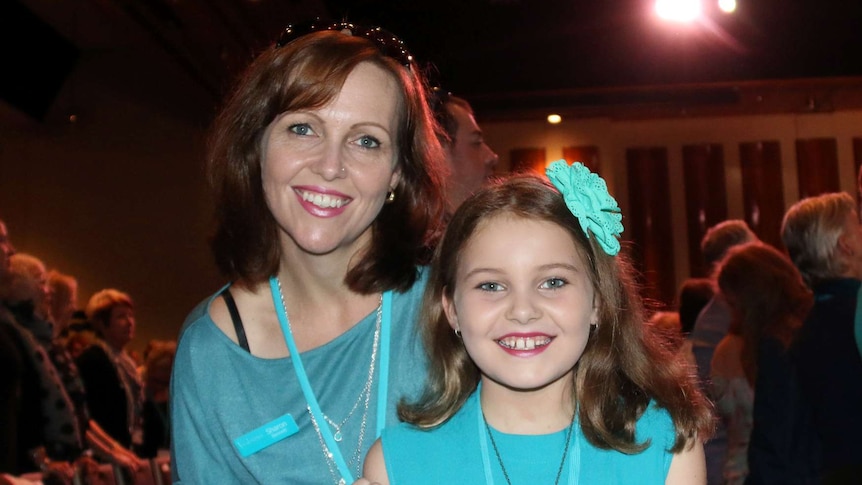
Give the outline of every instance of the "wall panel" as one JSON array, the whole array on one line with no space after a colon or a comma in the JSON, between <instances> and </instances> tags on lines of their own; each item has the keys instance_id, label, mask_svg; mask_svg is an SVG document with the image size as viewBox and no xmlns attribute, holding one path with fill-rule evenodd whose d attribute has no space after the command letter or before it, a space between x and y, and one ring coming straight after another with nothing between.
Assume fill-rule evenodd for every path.
<instances>
[{"instance_id":1,"label":"wall panel","mask_svg":"<svg viewBox=\"0 0 862 485\"><path fill-rule=\"evenodd\" d=\"M684 145L682 149L684 183L690 274L695 277L707 276L709 268L705 267L700 248L700 242L708 229L714 225L727 219L727 200L724 163L724 153L722 145L706 143L694 145Z\"/></svg>"},{"instance_id":2,"label":"wall panel","mask_svg":"<svg viewBox=\"0 0 862 485\"><path fill-rule=\"evenodd\" d=\"M539 174L544 174L544 169L547 162L545 148L515 148L510 151L510 170L513 172L518 172L533 171Z\"/></svg>"},{"instance_id":3,"label":"wall panel","mask_svg":"<svg viewBox=\"0 0 862 485\"><path fill-rule=\"evenodd\" d=\"M568 161L566 162L573 163L577 161L582 163L592 171L601 174L601 160L600 160L598 147L594 145L585 145L583 146L573 146L563 147L563 158Z\"/></svg>"},{"instance_id":4,"label":"wall panel","mask_svg":"<svg viewBox=\"0 0 862 485\"><path fill-rule=\"evenodd\" d=\"M835 138L811 138L796 140L797 171L799 184L799 199L829 192L836 192L840 190L837 149L837 142Z\"/></svg>"},{"instance_id":5,"label":"wall panel","mask_svg":"<svg viewBox=\"0 0 862 485\"><path fill-rule=\"evenodd\" d=\"M780 228L785 209L783 198L783 188L780 145L778 141L759 141L757 142L744 142L739 145L742 175L743 201L745 213L745 220L761 240L778 248L783 248L780 238Z\"/></svg>"},{"instance_id":6,"label":"wall panel","mask_svg":"<svg viewBox=\"0 0 862 485\"><path fill-rule=\"evenodd\" d=\"M668 155L666 147L627 148L626 157L628 182L629 212L628 217L624 214L623 222L631 244L631 254L636 266L642 272L645 297L655 299L669 306L673 304L676 292L675 273L668 174Z\"/></svg>"}]
</instances>

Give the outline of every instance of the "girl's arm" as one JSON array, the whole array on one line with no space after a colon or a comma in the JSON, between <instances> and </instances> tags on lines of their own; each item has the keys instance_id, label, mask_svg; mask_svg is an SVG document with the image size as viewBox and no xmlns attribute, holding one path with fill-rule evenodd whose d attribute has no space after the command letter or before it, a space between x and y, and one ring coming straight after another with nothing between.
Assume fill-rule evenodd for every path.
<instances>
[{"instance_id":1,"label":"girl's arm","mask_svg":"<svg viewBox=\"0 0 862 485\"><path fill-rule=\"evenodd\" d=\"M389 485L389 480L385 465L384 456L381 440L377 439L370 449L365 459L363 471L363 478L357 483L366 483L370 482L375 485ZM369 482L362 482L363 479Z\"/></svg>"},{"instance_id":2,"label":"girl's arm","mask_svg":"<svg viewBox=\"0 0 862 485\"><path fill-rule=\"evenodd\" d=\"M665 485L706 485L706 470L705 457L702 442L696 441L693 445L684 449L673 456L666 480Z\"/></svg>"}]
</instances>

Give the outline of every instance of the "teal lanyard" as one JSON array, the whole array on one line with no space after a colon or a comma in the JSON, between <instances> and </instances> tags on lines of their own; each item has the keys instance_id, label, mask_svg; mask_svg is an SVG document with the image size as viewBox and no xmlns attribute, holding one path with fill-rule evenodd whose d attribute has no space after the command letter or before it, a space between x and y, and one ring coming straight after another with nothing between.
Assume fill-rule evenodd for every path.
<instances>
[{"instance_id":1,"label":"teal lanyard","mask_svg":"<svg viewBox=\"0 0 862 485\"><path fill-rule=\"evenodd\" d=\"M320 432L343 479L349 484L355 481L334 438L331 430L324 419L322 411L311 386L290 328L286 310L283 304L276 276L271 276L270 281L270 288L277 315L290 355L294 370L309 408L315 420L321 424ZM385 425L387 403L391 329L392 303L392 291L385 291L382 298L380 362L380 374L378 388L376 438L379 438Z\"/></svg>"},{"instance_id":2,"label":"teal lanyard","mask_svg":"<svg viewBox=\"0 0 862 485\"><path fill-rule=\"evenodd\" d=\"M487 436L490 430L486 431L484 415L481 406L481 400L479 394L481 387L481 383L477 390L476 403L477 424L486 485L494 485L494 481L491 467ZM580 427L576 421L573 431L573 442L566 459L569 461L567 485L576 485L580 471Z\"/></svg>"}]
</instances>

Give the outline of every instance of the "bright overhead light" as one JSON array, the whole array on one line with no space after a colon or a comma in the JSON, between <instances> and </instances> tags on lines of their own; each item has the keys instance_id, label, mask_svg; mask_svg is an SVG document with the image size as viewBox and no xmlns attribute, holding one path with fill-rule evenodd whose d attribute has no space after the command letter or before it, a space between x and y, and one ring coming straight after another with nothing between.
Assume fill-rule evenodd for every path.
<instances>
[{"instance_id":1,"label":"bright overhead light","mask_svg":"<svg viewBox=\"0 0 862 485\"><path fill-rule=\"evenodd\" d=\"M735 11L737 7L737 3L736 0L718 0L718 5L720 10L726 13L731 13Z\"/></svg>"},{"instance_id":2,"label":"bright overhead light","mask_svg":"<svg viewBox=\"0 0 862 485\"><path fill-rule=\"evenodd\" d=\"M548 123L553 124L558 124L562 121L562 117L560 115L556 114L548 114L547 119Z\"/></svg>"},{"instance_id":3,"label":"bright overhead light","mask_svg":"<svg viewBox=\"0 0 862 485\"><path fill-rule=\"evenodd\" d=\"M655 7L656 14L661 18L669 21L686 22L691 21L699 17L701 12L701 5L700 0L656 0Z\"/></svg>"}]
</instances>

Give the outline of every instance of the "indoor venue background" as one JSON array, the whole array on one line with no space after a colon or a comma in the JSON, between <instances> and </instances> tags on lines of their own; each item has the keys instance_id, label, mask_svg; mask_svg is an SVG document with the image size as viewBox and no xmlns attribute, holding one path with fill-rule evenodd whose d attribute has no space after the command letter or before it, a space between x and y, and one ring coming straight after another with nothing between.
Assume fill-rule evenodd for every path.
<instances>
[{"instance_id":1,"label":"indoor venue background","mask_svg":"<svg viewBox=\"0 0 862 485\"><path fill-rule=\"evenodd\" d=\"M383 26L401 36L435 83L472 101L489 143L502 158L498 171L537 169L556 159L580 160L602 173L623 208L626 246L645 273L646 294L669 306L682 278L703 273L697 244L706 227L725 218L745 218L764 240L775 243L782 212L800 197L834 189L855 193L854 176L862 158L861 2L741 0L732 15L708 7L703 21L684 25L659 22L647 0L610 2L571 0L360 1L242 0L7 0L0 3L0 51L4 59L0 81L0 212L19 251L40 256L49 266L79 278L81 306L97 290L110 286L129 292L137 302L138 334L131 347L140 350L150 338L173 339L191 307L227 282L214 269L207 244L211 212L202 168L207 128L234 75L287 24L320 16ZM552 125L545 119L557 113L563 121Z\"/></svg>"}]
</instances>

